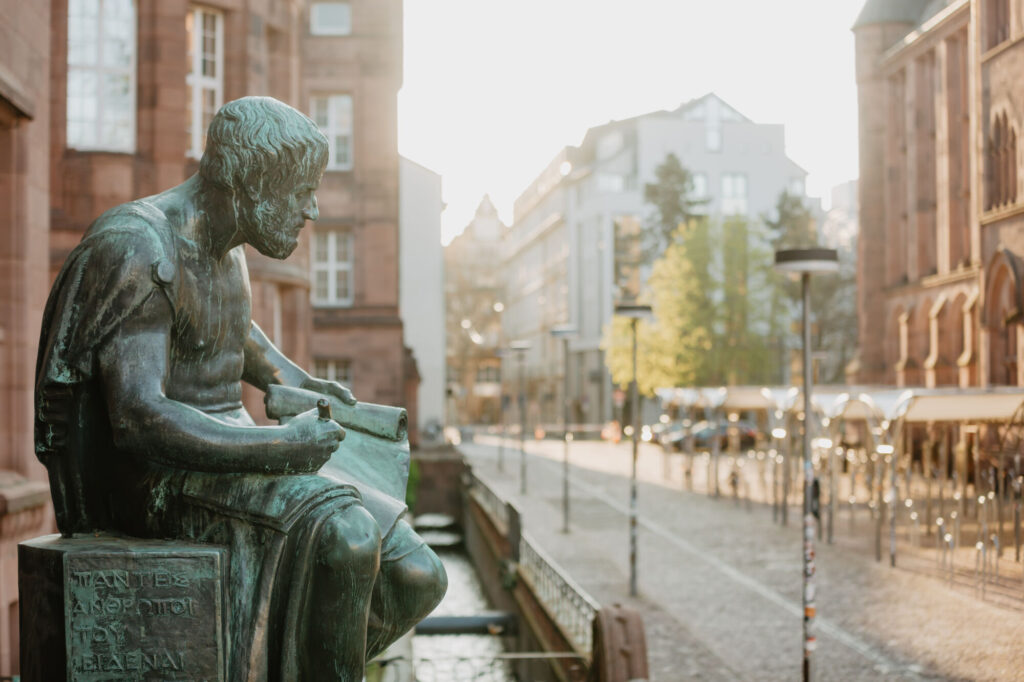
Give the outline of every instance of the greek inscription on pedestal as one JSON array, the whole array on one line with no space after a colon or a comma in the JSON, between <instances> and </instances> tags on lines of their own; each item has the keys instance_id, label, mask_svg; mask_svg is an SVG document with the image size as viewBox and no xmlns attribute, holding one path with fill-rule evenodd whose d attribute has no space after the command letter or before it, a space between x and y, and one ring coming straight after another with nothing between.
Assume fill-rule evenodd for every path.
<instances>
[{"instance_id":1,"label":"greek inscription on pedestal","mask_svg":"<svg viewBox=\"0 0 1024 682\"><path fill-rule=\"evenodd\" d=\"M144 682L170 680L209 682L223 679L221 556L214 550L191 552L186 556L169 553L117 553L73 554L65 556L65 610L69 682Z\"/></svg>"}]
</instances>

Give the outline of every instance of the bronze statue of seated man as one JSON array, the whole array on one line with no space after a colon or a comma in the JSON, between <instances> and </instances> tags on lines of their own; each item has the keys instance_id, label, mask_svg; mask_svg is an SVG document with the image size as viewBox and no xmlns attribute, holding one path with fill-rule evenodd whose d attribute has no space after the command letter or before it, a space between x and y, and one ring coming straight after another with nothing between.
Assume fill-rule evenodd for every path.
<instances>
[{"instance_id":1,"label":"bronze statue of seated man","mask_svg":"<svg viewBox=\"0 0 1024 682\"><path fill-rule=\"evenodd\" d=\"M315 379L281 354L252 320L244 244L278 260L292 254L305 221L319 217L315 194L328 159L328 142L311 119L273 98L249 97L226 104L213 119L198 173L173 189L111 209L93 223L56 280L45 311L37 370L36 440L38 457L48 466L59 528L65 536L99 530L132 536L218 543L230 547L230 609L227 680L362 680L364 664L431 611L446 591L446 577L441 563L404 520L403 502L345 480L345 471L323 469L345 436L342 427L311 409L277 426L256 426L241 402L243 380L265 391L276 385L302 388L355 405L353 395L339 384Z\"/></svg>"}]
</instances>

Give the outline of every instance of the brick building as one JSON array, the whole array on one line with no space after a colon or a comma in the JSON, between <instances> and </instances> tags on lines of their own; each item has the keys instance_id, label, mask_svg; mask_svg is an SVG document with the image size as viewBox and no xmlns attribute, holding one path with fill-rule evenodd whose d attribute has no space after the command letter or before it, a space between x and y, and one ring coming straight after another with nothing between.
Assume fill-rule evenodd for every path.
<instances>
[{"instance_id":1,"label":"brick building","mask_svg":"<svg viewBox=\"0 0 1024 682\"><path fill-rule=\"evenodd\" d=\"M17 543L47 531L54 526L45 471L33 453L33 395L35 354L42 312L48 290L50 174L49 160L51 101L49 36L51 12L49 1L0 0L0 409L0 677L18 673L18 642Z\"/></svg>"},{"instance_id":2,"label":"brick building","mask_svg":"<svg viewBox=\"0 0 1024 682\"><path fill-rule=\"evenodd\" d=\"M915 386L987 386L1024 384L1022 278L1024 274L1024 194L1019 190L1017 136L1024 123L1024 41L1024 3L1019 0L868 0L855 24L860 124L860 232L858 265L859 319L884 321L884 325L861 325L856 373L859 382Z\"/></svg>"},{"instance_id":3,"label":"brick building","mask_svg":"<svg viewBox=\"0 0 1024 682\"><path fill-rule=\"evenodd\" d=\"M348 2L300 0L109 0L0 0L0 208L5 218L0 226L0 639L0 676L18 673L16 543L54 528L45 472L34 456L32 429L34 366L41 315L51 280L92 220L109 207L177 185L197 170L207 124L222 103L249 94L271 95L313 116L331 141L330 162L319 193L320 222L305 230L298 251L282 263L248 250L254 318L285 353L317 374L349 383L360 400L415 407L416 371L404 347L398 295L399 161L397 150L397 92L401 84L402 0L352 0ZM248 388L245 399L255 417L262 414L262 396Z\"/></svg>"}]
</instances>

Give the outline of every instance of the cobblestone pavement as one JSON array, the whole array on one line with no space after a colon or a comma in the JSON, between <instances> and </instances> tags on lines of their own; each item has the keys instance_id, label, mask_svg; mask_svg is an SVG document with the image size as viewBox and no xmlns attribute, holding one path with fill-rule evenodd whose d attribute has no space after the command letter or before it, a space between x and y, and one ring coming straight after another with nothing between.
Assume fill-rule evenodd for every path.
<instances>
[{"instance_id":1,"label":"cobblestone pavement","mask_svg":"<svg viewBox=\"0 0 1024 682\"><path fill-rule=\"evenodd\" d=\"M571 444L571 534L561 534L562 442L528 442L528 495L519 496L519 443L504 448L504 473L497 469L497 439L483 441L459 446L477 472L501 496L515 503L522 513L524 528L577 582L601 603L626 603L644 612L652 680L799 680L802 638L800 513L791 511L789 528L772 522L770 506L740 504L680 490L681 477L666 485L660 449L643 447L638 461L639 501L638 598L628 597L628 516L630 445L584 442ZM953 586L921 567L933 567L933 560L920 555L894 568L874 560L874 545L866 535L831 544L817 544L818 646L813 658L815 680L1024 680L1024 611L1018 598L981 601L969 587Z\"/></svg>"}]
</instances>

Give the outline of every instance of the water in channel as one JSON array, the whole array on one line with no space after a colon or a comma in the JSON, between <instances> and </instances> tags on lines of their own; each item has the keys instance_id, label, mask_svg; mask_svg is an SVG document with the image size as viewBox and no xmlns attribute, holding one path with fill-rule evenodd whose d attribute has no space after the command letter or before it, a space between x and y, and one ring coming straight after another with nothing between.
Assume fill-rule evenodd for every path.
<instances>
[{"instance_id":1,"label":"water in channel","mask_svg":"<svg viewBox=\"0 0 1024 682\"><path fill-rule=\"evenodd\" d=\"M416 682L509 682L514 679L509 672L507 663L495 657L503 653L500 637L485 635L420 635L413 638L413 653ZM490 609L474 568L467 555L459 549L434 548L447 570L449 585L445 598L432 615L474 615Z\"/></svg>"}]
</instances>

